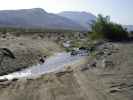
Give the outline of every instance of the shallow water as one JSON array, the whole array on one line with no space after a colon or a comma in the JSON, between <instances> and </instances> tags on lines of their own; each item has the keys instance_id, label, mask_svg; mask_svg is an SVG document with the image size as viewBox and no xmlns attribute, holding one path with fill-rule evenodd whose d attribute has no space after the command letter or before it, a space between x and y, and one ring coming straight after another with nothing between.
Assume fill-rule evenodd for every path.
<instances>
[{"instance_id":1,"label":"shallow water","mask_svg":"<svg viewBox=\"0 0 133 100\"><path fill-rule=\"evenodd\" d=\"M0 76L0 79L5 79L5 78L10 80L16 78L24 78L37 77L46 73L53 72L61 69L64 68L65 65L73 63L75 61L77 61L83 58L83 56L71 56L70 53L66 53L64 52L62 53L58 53L53 56L49 57L45 62L45 63L41 65L39 64L23 70L21 71L15 72L8 75Z\"/></svg>"}]
</instances>

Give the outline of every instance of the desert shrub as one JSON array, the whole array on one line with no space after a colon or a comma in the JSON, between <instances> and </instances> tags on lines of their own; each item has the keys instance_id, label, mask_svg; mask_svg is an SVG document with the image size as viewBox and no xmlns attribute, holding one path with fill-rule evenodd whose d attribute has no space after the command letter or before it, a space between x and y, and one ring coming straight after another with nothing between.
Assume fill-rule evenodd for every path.
<instances>
[{"instance_id":1,"label":"desert shrub","mask_svg":"<svg viewBox=\"0 0 133 100\"><path fill-rule=\"evenodd\" d=\"M93 21L91 26L92 26L91 38L93 39L102 38L114 41L118 41L127 39L128 37L128 31L127 33L126 29L124 29L121 25L114 23L110 21L110 17L109 16L103 17L102 15L98 15L97 19L95 20L97 21Z\"/></svg>"}]
</instances>

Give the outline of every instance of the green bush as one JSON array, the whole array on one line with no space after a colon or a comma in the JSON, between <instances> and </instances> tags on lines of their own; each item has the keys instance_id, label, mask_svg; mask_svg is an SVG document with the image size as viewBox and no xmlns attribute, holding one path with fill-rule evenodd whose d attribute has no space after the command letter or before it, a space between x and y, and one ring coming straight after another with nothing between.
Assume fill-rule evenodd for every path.
<instances>
[{"instance_id":1,"label":"green bush","mask_svg":"<svg viewBox=\"0 0 133 100\"><path fill-rule=\"evenodd\" d=\"M98 15L97 19L95 19L97 20L93 22L91 26L92 26L92 29L91 36L93 39L102 38L114 41L118 41L127 39L128 37L128 31L127 33L126 29L124 29L121 25L114 23L110 21L110 17L109 16L103 17L102 15Z\"/></svg>"}]
</instances>

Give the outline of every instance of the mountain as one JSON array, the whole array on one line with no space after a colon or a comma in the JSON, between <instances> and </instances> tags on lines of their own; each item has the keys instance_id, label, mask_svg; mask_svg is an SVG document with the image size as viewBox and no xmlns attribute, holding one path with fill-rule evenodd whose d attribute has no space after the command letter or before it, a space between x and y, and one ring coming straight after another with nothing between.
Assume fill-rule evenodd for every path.
<instances>
[{"instance_id":1,"label":"mountain","mask_svg":"<svg viewBox=\"0 0 133 100\"><path fill-rule=\"evenodd\" d=\"M55 14L48 13L42 9L40 8L32 8L34 9L29 9L13 10L4 10L0 11L0 26L3 27L16 27L33 28L40 28L57 29L63 29L80 30L84 30L84 28L79 24L71 20L60 16Z\"/></svg>"},{"instance_id":2,"label":"mountain","mask_svg":"<svg viewBox=\"0 0 133 100\"><path fill-rule=\"evenodd\" d=\"M80 12L68 11L64 11L66 12L62 12L58 14L58 15L69 19L75 21L75 22L80 24L82 26L87 29L90 29L90 25L93 20L96 20L96 16L90 13L84 12Z\"/></svg>"},{"instance_id":3,"label":"mountain","mask_svg":"<svg viewBox=\"0 0 133 100\"><path fill-rule=\"evenodd\" d=\"M30 28L39 28L54 29L58 29L75 30L91 30L91 29L90 25L93 20L96 20L96 16L90 13L86 12L82 12L68 11L62 12L58 14L54 14L46 12L44 9L38 8L31 8L33 9L29 9L11 10L0 10L0 27L13 27ZM133 25L125 25L122 27L127 28L128 31L133 31Z\"/></svg>"}]
</instances>

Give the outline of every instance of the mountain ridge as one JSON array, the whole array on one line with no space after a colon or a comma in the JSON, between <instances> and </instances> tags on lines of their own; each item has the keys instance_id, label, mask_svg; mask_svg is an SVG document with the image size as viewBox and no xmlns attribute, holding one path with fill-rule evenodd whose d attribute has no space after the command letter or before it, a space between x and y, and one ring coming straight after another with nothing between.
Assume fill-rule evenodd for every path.
<instances>
[{"instance_id":1,"label":"mountain ridge","mask_svg":"<svg viewBox=\"0 0 133 100\"><path fill-rule=\"evenodd\" d=\"M81 11L64 11L57 14L51 13L48 12L41 8L30 8L32 9L27 9L9 10L0 10L0 27L8 27L25 28L37 28L52 29L56 29L71 30L75 30L79 31L80 30L85 31L89 31L91 30L91 26L90 25L93 20L96 20L96 16L93 14L89 12ZM124 28L127 28L128 31L133 31L133 25L123 25Z\"/></svg>"},{"instance_id":2,"label":"mountain ridge","mask_svg":"<svg viewBox=\"0 0 133 100\"><path fill-rule=\"evenodd\" d=\"M91 29L90 25L93 20L96 20L96 16L91 13L83 11L80 12L76 11L65 11L58 14L59 15L66 18L70 19L78 23L82 26L85 27L85 28L90 30Z\"/></svg>"},{"instance_id":3,"label":"mountain ridge","mask_svg":"<svg viewBox=\"0 0 133 100\"><path fill-rule=\"evenodd\" d=\"M33 28L42 28L59 29L63 29L84 30L84 28L79 24L73 21L68 19L55 14L49 13L48 13L44 10L40 8L31 8L33 9L28 9L12 10L4 10L0 11L0 26L3 27L22 27L26 28L24 27Z\"/></svg>"}]
</instances>

